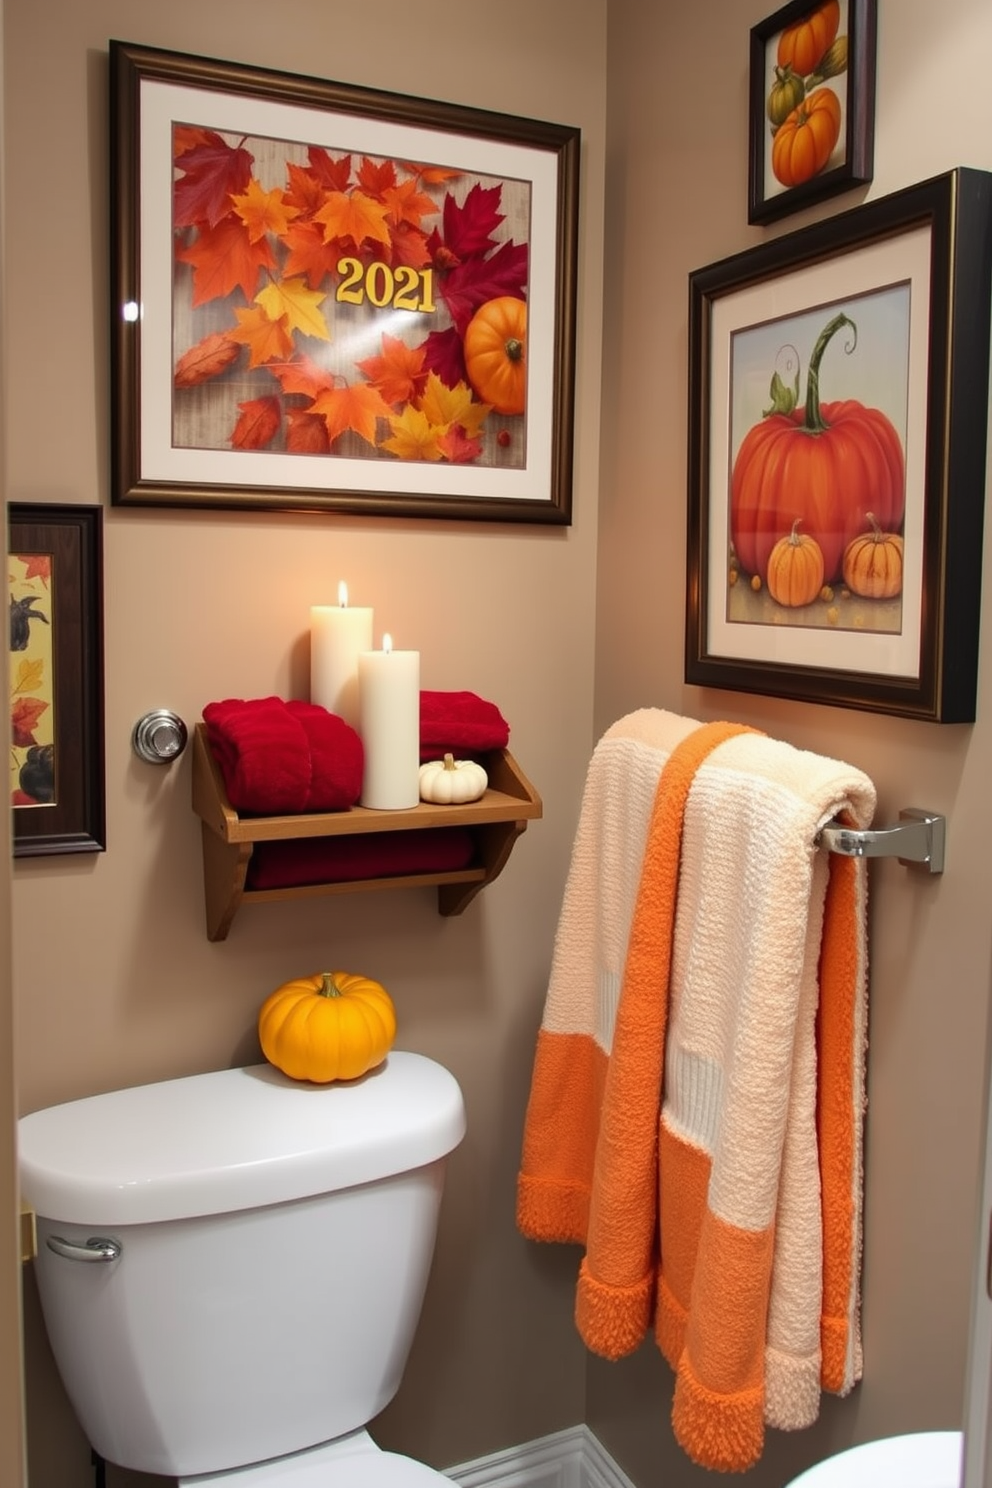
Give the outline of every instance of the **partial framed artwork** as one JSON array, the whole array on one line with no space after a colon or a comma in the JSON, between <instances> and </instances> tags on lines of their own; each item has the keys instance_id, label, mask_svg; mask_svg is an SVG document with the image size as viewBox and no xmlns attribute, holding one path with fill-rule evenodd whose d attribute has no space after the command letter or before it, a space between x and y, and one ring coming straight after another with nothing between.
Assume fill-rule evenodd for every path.
<instances>
[{"instance_id":1,"label":"partial framed artwork","mask_svg":"<svg viewBox=\"0 0 992 1488\"><path fill-rule=\"evenodd\" d=\"M9 783L15 857L104 851L106 845L105 812L102 567L102 509L96 506L12 504L8 508L8 575L10 631L10 746Z\"/></svg>"},{"instance_id":2,"label":"partial framed artwork","mask_svg":"<svg viewBox=\"0 0 992 1488\"><path fill-rule=\"evenodd\" d=\"M850 707L944 723L973 722L976 708L989 379L992 174L960 168L704 268L690 275L687 597L685 677L689 683Z\"/></svg>"},{"instance_id":3,"label":"partial framed artwork","mask_svg":"<svg viewBox=\"0 0 992 1488\"><path fill-rule=\"evenodd\" d=\"M873 170L877 0L791 0L750 30L748 222L765 223L872 180Z\"/></svg>"},{"instance_id":4,"label":"partial framed artwork","mask_svg":"<svg viewBox=\"0 0 992 1488\"><path fill-rule=\"evenodd\" d=\"M580 131L567 126L113 41L110 45L112 256L112 501L130 505L323 510L349 513L569 524L571 512Z\"/></svg>"}]
</instances>

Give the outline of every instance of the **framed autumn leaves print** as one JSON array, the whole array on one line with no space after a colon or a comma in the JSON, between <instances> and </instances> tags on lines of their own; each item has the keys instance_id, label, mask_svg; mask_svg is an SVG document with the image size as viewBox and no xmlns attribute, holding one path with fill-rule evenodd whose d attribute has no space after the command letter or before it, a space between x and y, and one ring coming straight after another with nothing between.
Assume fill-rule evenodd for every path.
<instances>
[{"instance_id":1,"label":"framed autumn leaves print","mask_svg":"<svg viewBox=\"0 0 992 1488\"><path fill-rule=\"evenodd\" d=\"M687 621L685 675L689 683L846 706L944 723L973 721L976 701L989 380L990 288L987 257L992 236L992 174L961 168L696 271L690 278Z\"/></svg>"},{"instance_id":2,"label":"framed autumn leaves print","mask_svg":"<svg viewBox=\"0 0 992 1488\"><path fill-rule=\"evenodd\" d=\"M749 144L748 222L765 223L872 179L873 158L876 27L876 0L791 0L750 31Z\"/></svg>"},{"instance_id":3,"label":"framed autumn leaves print","mask_svg":"<svg viewBox=\"0 0 992 1488\"><path fill-rule=\"evenodd\" d=\"M579 131L575 128L114 42L110 44L111 78L114 327L112 345L113 501L131 504L323 509L350 512L568 523L571 507Z\"/></svg>"},{"instance_id":4,"label":"framed autumn leaves print","mask_svg":"<svg viewBox=\"0 0 992 1488\"><path fill-rule=\"evenodd\" d=\"M102 601L102 512L101 507L11 504L9 508L8 558L11 740L9 778L15 857L99 851L105 848Z\"/></svg>"}]
</instances>

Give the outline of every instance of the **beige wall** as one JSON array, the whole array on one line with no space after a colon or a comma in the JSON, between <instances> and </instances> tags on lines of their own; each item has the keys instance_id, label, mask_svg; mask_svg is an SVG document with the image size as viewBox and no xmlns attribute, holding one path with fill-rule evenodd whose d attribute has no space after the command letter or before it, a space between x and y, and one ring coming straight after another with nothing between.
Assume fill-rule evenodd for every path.
<instances>
[{"instance_id":1,"label":"beige wall","mask_svg":"<svg viewBox=\"0 0 992 1488\"><path fill-rule=\"evenodd\" d=\"M451 1164L435 1274L407 1381L376 1434L440 1467L582 1419L584 1356L570 1329L569 1256L535 1253L513 1231L514 1182L531 1056L580 786L591 747L602 264L605 8L601 0L508 1L495 10L472 0L451 17L384 0L371 11L335 0L283 0L279 5L193 0L6 0L9 499L108 504L107 41L112 37L574 124L583 129L575 516L568 531L506 525L306 516L105 510L108 851L100 856L15 863L13 893L18 1086L24 1111L91 1091L258 1059L254 1017L264 996L281 981L331 962L381 979L397 1001L401 1045L434 1055L454 1071L467 1095L469 1134ZM526 832L501 878L458 919L440 919L430 889L245 908L225 943L208 944L204 930L198 822L190 809L189 758L170 770L141 765L130 752L131 726L149 707L170 706L192 723L212 698L307 694L309 604L335 598L340 577L400 644L420 648L423 687L473 690L497 702L510 723L513 750L544 798L545 818ZM54 1376L30 1284L26 1304L31 1488L92 1488L89 1454Z\"/></svg>"},{"instance_id":2,"label":"beige wall","mask_svg":"<svg viewBox=\"0 0 992 1488\"><path fill-rule=\"evenodd\" d=\"M610 0L608 53L607 292L597 631L596 731L629 708L651 702L698 718L737 717L806 747L848 759L868 771L878 784L880 823L913 805L945 813L950 823L947 872L929 883L893 862L872 864L872 993L864 1276L865 1379L849 1402L828 1401L817 1428L792 1438L775 1435L750 1481L773 1488L802 1466L854 1440L916 1428L961 1426L963 1406L990 962L988 845L992 804L988 763L992 738L992 607L984 613L978 724L946 727L684 687L682 679L686 465L687 277L692 270L800 225L961 164L992 169L992 100L985 86L973 86L973 60L992 55L992 11L985 0L950 0L937 11L923 0L880 0L874 184L764 230L747 226L747 73L749 28L775 8L748 0L722 0L720 6L643 6L636 0ZM710 1478L688 1464L671 1439L669 1371L651 1347L626 1364L589 1366L587 1420L642 1488L687 1488Z\"/></svg>"}]
</instances>

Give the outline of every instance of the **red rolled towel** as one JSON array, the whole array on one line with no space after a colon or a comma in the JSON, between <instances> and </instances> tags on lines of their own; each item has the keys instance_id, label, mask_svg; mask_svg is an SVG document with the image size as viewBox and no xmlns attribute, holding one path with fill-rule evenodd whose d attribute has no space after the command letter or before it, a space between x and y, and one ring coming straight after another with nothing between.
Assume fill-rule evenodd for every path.
<instances>
[{"instance_id":1,"label":"red rolled towel","mask_svg":"<svg viewBox=\"0 0 992 1488\"><path fill-rule=\"evenodd\" d=\"M469 691L420 691L420 755L422 761L440 758L447 752L473 755L506 747L509 739L509 726L496 705Z\"/></svg>"},{"instance_id":2,"label":"red rolled towel","mask_svg":"<svg viewBox=\"0 0 992 1488\"><path fill-rule=\"evenodd\" d=\"M249 889L267 889L457 870L468 866L475 856L474 842L469 828L411 829L393 833L368 833L255 843L249 863L246 882Z\"/></svg>"},{"instance_id":3,"label":"red rolled towel","mask_svg":"<svg viewBox=\"0 0 992 1488\"><path fill-rule=\"evenodd\" d=\"M314 704L291 702L272 696L253 700L229 699L208 704L203 713L210 748L219 765L231 805L237 810L254 814L295 814L346 809L355 804L360 794L364 757L360 738L344 720Z\"/></svg>"}]
</instances>

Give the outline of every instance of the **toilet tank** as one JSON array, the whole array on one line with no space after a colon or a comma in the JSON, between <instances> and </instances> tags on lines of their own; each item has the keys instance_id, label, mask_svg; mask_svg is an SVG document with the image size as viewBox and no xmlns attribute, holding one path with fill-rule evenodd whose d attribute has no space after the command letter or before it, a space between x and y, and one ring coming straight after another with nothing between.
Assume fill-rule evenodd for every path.
<instances>
[{"instance_id":1,"label":"toilet tank","mask_svg":"<svg viewBox=\"0 0 992 1488\"><path fill-rule=\"evenodd\" d=\"M230 1469L311 1446L366 1425L396 1393L417 1323L432 1258L446 1158L464 1136L464 1105L452 1074L424 1056L393 1050L382 1065L358 1080L319 1086L291 1081L268 1064L188 1077L90 1097L26 1115L18 1124L21 1195L38 1215L37 1279L46 1326L63 1382L90 1443L108 1461L139 1471L178 1476ZM93 1237L113 1242L120 1254L92 1261L55 1253L50 1240L85 1249Z\"/></svg>"}]
</instances>

